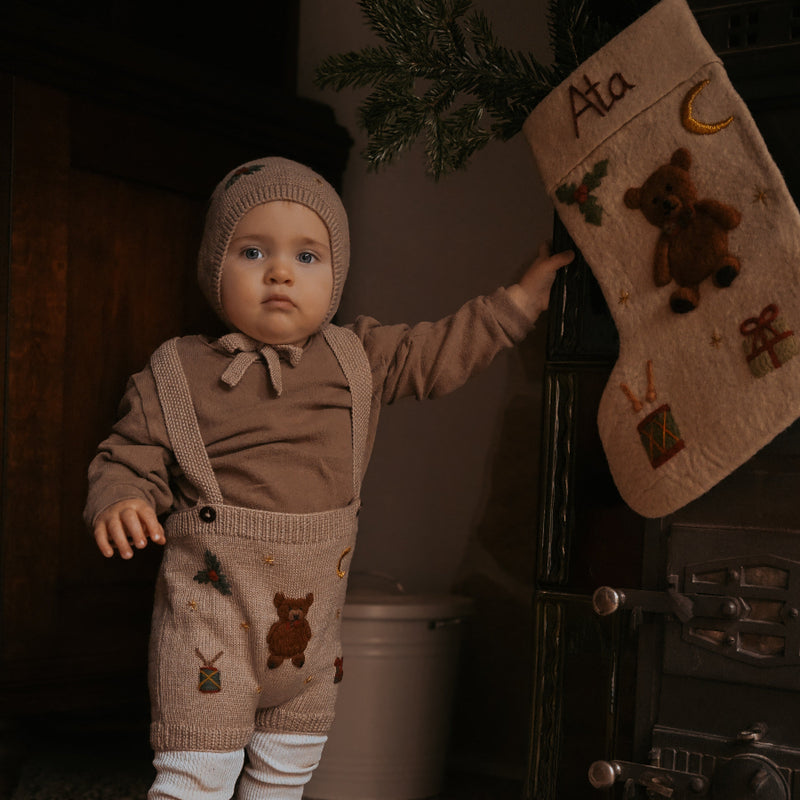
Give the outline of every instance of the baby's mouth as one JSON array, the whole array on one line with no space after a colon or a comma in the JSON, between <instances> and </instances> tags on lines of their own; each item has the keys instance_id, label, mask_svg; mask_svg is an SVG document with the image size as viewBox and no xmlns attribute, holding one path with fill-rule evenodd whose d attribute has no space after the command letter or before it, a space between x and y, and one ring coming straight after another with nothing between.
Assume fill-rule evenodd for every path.
<instances>
[{"instance_id":1,"label":"baby's mouth","mask_svg":"<svg viewBox=\"0 0 800 800\"><path fill-rule=\"evenodd\" d=\"M293 302L287 295L275 294L276 295L271 295L263 300L261 304L272 307L287 308L295 306Z\"/></svg>"}]
</instances>

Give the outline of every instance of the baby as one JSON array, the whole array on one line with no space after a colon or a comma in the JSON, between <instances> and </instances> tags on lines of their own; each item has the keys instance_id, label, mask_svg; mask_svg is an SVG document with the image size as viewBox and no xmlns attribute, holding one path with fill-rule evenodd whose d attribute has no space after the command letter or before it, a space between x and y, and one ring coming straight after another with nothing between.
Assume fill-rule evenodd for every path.
<instances>
[{"instance_id":1,"label":"baby","mask_svg":"<svg viewBox=\"0 0 800 800\"><path fill-rule=\"evenodd\" d=\"M518 283L467 303L456 314L434 323L384 326L365 316L345 328L332 324L350 263L347 215L335 190L311 169L283 158L268 158L244 164L225 177L212 195L199 255L198 278L206 298L232 332L218 339L192 335L168 341L155 352L146 368L130 379L115 427L90 465L86 519L104 556L130 558L150 540L166 546L156 588L150 652L151 736L157 774L148 800L229 800L288 800L298 798L320 759L343 672L338 630L355 542L361 483L373 444L381 406L405 396L436 397L458 388L502 350L522 340L547 304L556 269L572 260L572 253L550 254L545 246Z\"/></svg>"}]
</instances>

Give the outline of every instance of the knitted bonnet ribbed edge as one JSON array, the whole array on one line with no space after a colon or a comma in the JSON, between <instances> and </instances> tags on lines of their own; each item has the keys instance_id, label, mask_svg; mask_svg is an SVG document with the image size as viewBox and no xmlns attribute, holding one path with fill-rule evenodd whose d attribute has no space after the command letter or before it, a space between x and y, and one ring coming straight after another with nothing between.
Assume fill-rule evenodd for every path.
<instances>
[{"instance_id":1,"label":"knitted bonnet ribbed edge","mask_svg":"<svg viewBox=\"0 0 800 800\"><path fill-rule=\"evenodd\" d=\"M230 171L217 186L211 196L198 258L198 279L201 290L215 312L229 327L235 329L226 315L222 306L221 287L222 268L233 233L238 222L253 207L272 201L281 200L296 202L313 210L322 220L328 231L331 249L333 274L333 287L330 305L324 322L330 322L338 307L349 267L350 245L347 215L339 195L327 181L307 166L282 157L269 157L248 162Z\"/></svg>"}]
</instances>

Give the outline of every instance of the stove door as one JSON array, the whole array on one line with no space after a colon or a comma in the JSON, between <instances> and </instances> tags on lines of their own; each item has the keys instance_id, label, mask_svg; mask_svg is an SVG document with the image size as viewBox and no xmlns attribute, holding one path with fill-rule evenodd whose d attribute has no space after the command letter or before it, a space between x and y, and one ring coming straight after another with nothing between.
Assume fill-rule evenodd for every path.
<instances>
[{"instance_id":1,"label":"stove door","mask_svg":"<svg viewBox=\"0 0 800 800\"><path fill-rule=\"evenodd\" d=\"M594 595L594 611L603 616L628 611L641 636L637 724L639 743L648 745L647 757L640 762L598 761L590 767L589 781L598 789L622 784L624 797L672 797L751 798L784 800L800 797L800 557L800 531L679 524L667 528L664 591L601 587Z\"/></svg>"}]
</instances>

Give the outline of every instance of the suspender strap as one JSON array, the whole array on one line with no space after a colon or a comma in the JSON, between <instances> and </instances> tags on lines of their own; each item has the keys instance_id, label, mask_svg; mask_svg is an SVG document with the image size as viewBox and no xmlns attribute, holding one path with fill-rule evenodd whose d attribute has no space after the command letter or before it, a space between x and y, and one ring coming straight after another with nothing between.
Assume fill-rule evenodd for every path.
<instances>
[{"instance_id":1,"label":"suspender strap","mask_svg":"<svg viewBox=\"0 0 800 800\"><path fill-rule=\"evenodd\" d=\"M355 333L348 329L333 325L329 325L322 329L322 333L335 355L350 387L352 407L351 412L351 421L353 452L353 477L354 497L359 498L366 457L366 448L369 426L372 392L372 377L370 365L362 343Z\"/></svg>"},{"instance_id":2,"label":"suspender strap","mask_svg":"<svg viewBox=\"0 0 800 800\"><path fill-rule=\"evenodd\" d=\"M202 501L222 505L223 499L202 439L187 380L177 352L177 339L171 339L161 345L151 358L151 365L167 430L175 456L186 477L200 492Z\"/></svg>"}]
</instances>

